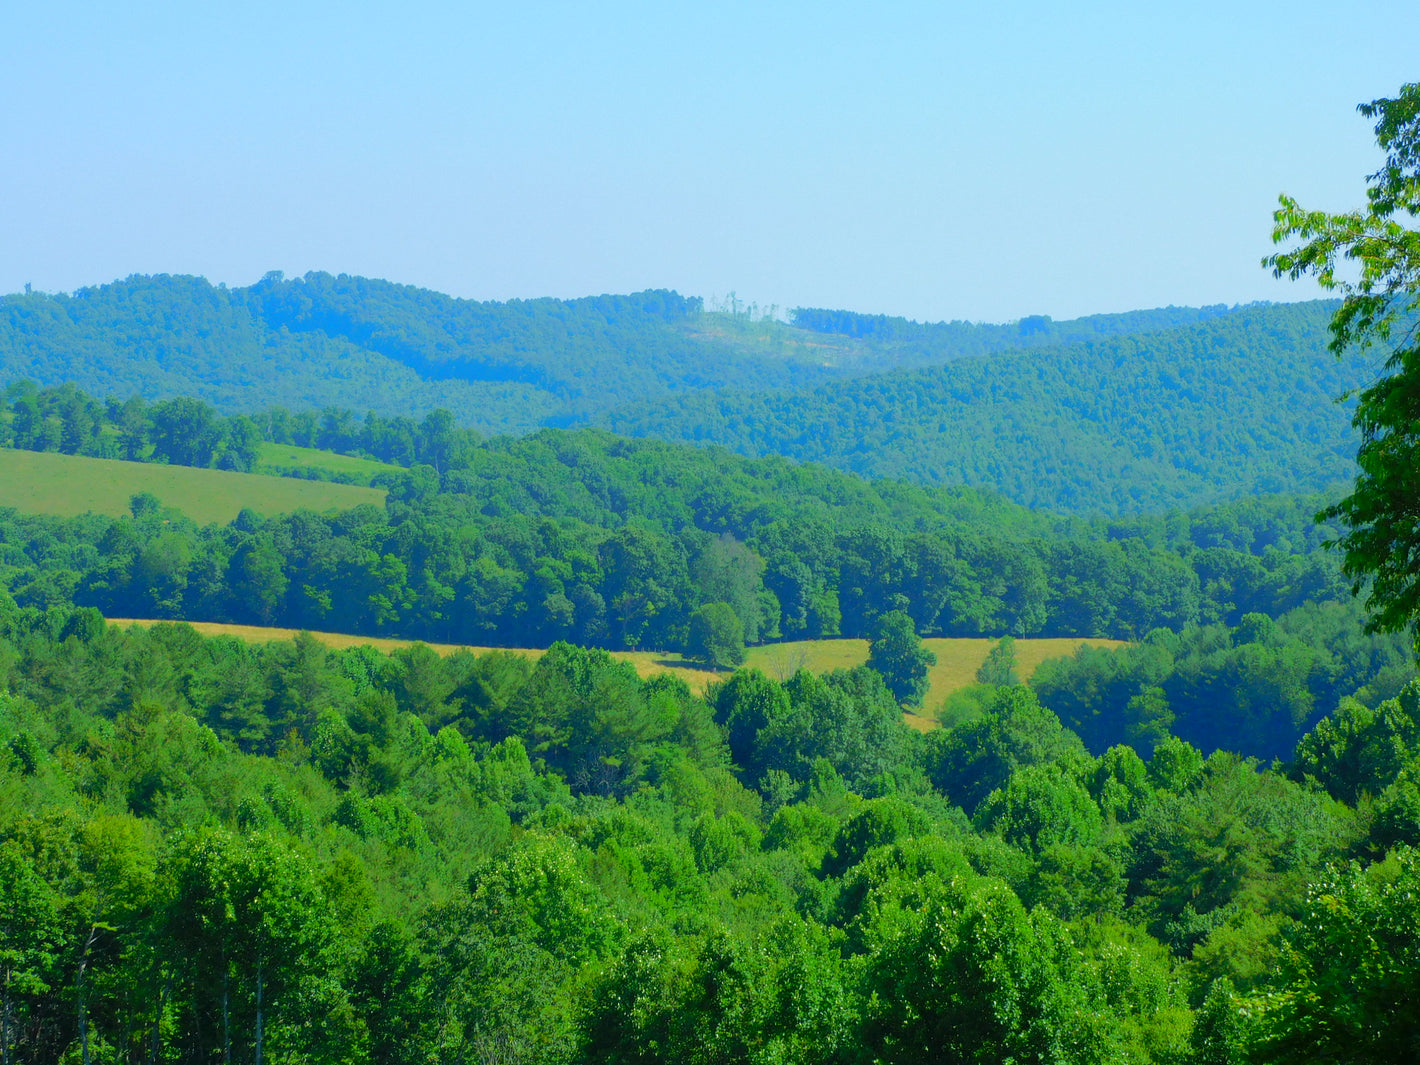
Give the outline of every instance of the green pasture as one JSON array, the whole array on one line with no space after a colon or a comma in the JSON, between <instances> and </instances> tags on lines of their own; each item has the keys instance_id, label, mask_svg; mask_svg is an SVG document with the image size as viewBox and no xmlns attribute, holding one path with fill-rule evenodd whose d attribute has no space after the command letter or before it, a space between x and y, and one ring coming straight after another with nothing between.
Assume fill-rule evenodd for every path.
<instances>
[{"instance_id":1,"label":"green pasture","mask_svg":"<svg viewBox=\"0 0 1420 1065\"><path fill-rule=\"evenodd\" d=\"M384 506L385 490L299 479L0 448L0 505L24 512L68 516L91 512L115 516L127 514L132 496L146 491L200 523L229 523L244 507L265 515L276 515L304 508L321 512L367 504Z\"/></svg>"},{"instance_id":2,"label":"green pasture","mask_svg":"<svg viewBox=\"0 0 1420 1065\"><path fill-rule=\"evenodd\" d=\"M259 462L262 469L304 467L326 470L338 474L352 474L363 478L391 472L400 472L400 467L373 460L339 454L334 452L285 444L265 442L261 445Z\"/></svg>"}]
</instances>

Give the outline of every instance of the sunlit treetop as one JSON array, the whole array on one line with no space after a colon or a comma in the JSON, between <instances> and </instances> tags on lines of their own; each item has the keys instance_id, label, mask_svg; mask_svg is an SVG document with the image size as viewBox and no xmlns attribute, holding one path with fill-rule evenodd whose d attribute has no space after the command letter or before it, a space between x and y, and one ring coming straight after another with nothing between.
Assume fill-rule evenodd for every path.
<instances>
[{"instance_id":1,"label":"sunlit treetop","mask_svg":"<svg viewBox=\"0 0 1420 1065\"><path fill-rule=\"evenodd\" d=\"M1420 231L1413 222L1420 213L1420 82L1402 86L1397 97L1359 105L1360 114L1375 121L1376 142L1386 153L1385 165L1367 178L1367 207L1342 214L1306 210L1285 194L1274 216L1274 243L1295 245L1264 260L1277 277L1313 276L1323 288L1341 293L1343 301L1331 324L1331 348L1339 355L1380 345L1386 352L1383 375L1359 393L1354 423L1363 433L1357 460L1360 470L1352 494L1320 515L1339 518L1349 527L1338 543L1345 553L1344 568L1358 595L1369 578L1367 601L1373 629L1404 630L1420 616L1420 337Z\"/></svg>"}]
</instances>

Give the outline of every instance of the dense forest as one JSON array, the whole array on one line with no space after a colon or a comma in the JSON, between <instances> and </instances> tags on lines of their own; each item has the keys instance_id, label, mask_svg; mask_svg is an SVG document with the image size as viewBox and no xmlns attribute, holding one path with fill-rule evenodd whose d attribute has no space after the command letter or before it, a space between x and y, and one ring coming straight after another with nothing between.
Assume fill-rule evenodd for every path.
<instances>
[{"instance_id":1,"label":"dense forest","mask_svg":"<svg viewBox=\"0 0 1420 1065\"><path fill-rule=\"evenodd\" d=\"M1236 312L1237 308L1216 305L1199 308L1175 307L1092 316L1058 322L1046 315L1030 315L1006 326L958 321L923 323L903 318L820 308L794 308L789 319L795 327L823 334L860 339L894 347L899 364L943 362L956 358L987 355L1023 347L1040 348L1131 334L1150 333L1203 322Z\"/></svg>"},{"instance_id":2,"label":"dense forest","mask_svg":"<svg viewBox=\"0 0 1420 1065\"><path fill-rule=\"evenodd\" d=\"M458 425L492 435L597 423L629 434L717 443L746 454L778 453L871 475L992 488L1027 506L1104 513L1191 505L1258 491L1327 489L1350 476L1356 439L1334 397L1367 379L1364 366L1338 363L1325 349L1324 325L1334 303L1161 309L1056 322L1038 315L1005 325L934 323L801 307L788 323L704 310L700 300L662 291L571 300L469 301L383 281L315 273L289 280L274 274L249 287L227 289L193 277L137 277L68 294L27 293L0 297L0 380L29 379L46 388L70 384L95 395L155 401L190 395L227 414L337 407L419 420L443 407Z\"/></svg>"},{"instance_id":3,"label":"dense forest","mask_svg":"<svg viewBox=\"0 0 1420 1065\"><path fill-rule=\"evenodd\" d=\"M291 407L354 406L384 414L424 415L441 406L482 431L524 431L542 425L568 425L636 397L646 400L680 390L796 386L899 367L1188 324L1229 313L1226 307L1162 309L1055 322L1041 316L1002 326L955 322L934 325L804 309L795 313L793 326L744 314L706 312L700 299L663 291L570 300L541 299L483 303L374 279L319 273L288 279L275 272L249 287L229 289L192 276L139 276L66 294L24 293L0 297L0 379L26 377L45 385L70 383L99 394L158 399L191 394L232 413L280 404Z\"/></svg>"},{"instance_id":4,"label":"dense forest","mask_svg":"<svg viewBox=\"0 0 1420 1065\"><path fill-rule=\"evenodd\" d=\"M1339 396L1374 377L1374 360L1339 360L1326 349L1326 325L1335 305L1320 303L1251 307L1165 332L1107 337L1048 350L967 360L816 386L808 390L751 393L741 390L694 393L615 411L605 422L620 433L716 443L748 455L779 454L875 476L900 477L931 485L963 484L994 489L1022 504L1060 511L1113 513L1152 510L1283 490L1324 490L1353 477L1357 440Z\"/></svg>"},{"instance_id":5,"label":"dense forest","mask_svg":"<svg viewBox=\"0 0 1420 1065\"><path fill-rule=\"evenodd\" d=\"M929 489L891 480L870 481L821 467L576 429L485 441L445 419L359 419L340 411L222 416L192 400L102 405L74 389L10 389L9 438L24 447L44 443L159 461L236 466L266 438L373 455L390 462L388 506L323 515L304 512L267 518L246 511L229 524L200 527L153 497L137 497L128 516L61 518L0 512L0 582L23 607L90 606L109 616L249 623L504 647L545 647L560 639L594 647L702 652L698 631L713 621L731 647L788 639L875 635L885 614L905 612L916 636L1101 636L1144 641L1124 653L1086 652L1068 673L1046 670L1041 697L1097 752L1117 742L1148 746L1172 731L1208 752L1220 747L1260 757L1285 756L1305 728L1357 691L1374 702L1393 695L1414 673L1401 636L1369 636L1326 543L1338 530L1312 521L1327 497L1277 496L1181 512L1106 521L1046 516L971 489Z\"/></svg>"},{"instance_id":6,"label":"dense forest","mask_svg":"<svg viewBox=\"0 0 1420 1065\"><path fill-rule=\"evenodd\" d=\"M485 439L442 413L414 418L272 408L226 417L196 399L98 401L73 386L7 388L0 426L9 446L229 469L252 468L267 442L321 447L383 460L388 506L195 524L164 500L138 495L128 516L61 518L0 511L0 1061L10 1062L593 1063L907 1063L1020 1060L1218 1065L1314 1061L1317 1046L1353 1060L1400 1061L1416 1038L1405 1012L1416 996L1420 823L1420 685L1407 636L1371 634L1313 514L1335 497L1283 495L1111 519L1032 512L988 491L866 479L828 467L580 429ZM1028 686L1017 684L1002 640L997 672L948 700L932 733L907 729L881 644L889 624L903 635L1113 634L1133 642L1044 664ZM732 619L738 641L849 634L874 637L870 666L776 679L741 669L698 695L670 675L644 681L597 646L685 648L709 612ZM207 618L550 648L537 662L510 653L330 651L309 636L264 645L202 636L180 621ZM124 632L103 614L175 619Z\"/></svg>"},{"instance_id":7,"label":"dense forest","mask_svg":"<svg viewBox=\"0 0 1420 1065\"><path fill-rule=\"evenodd\" d=\"M0 593L0 1045L6 1062L754 1062L1303 1062L1332 1047L1347 1060L1401 1061L1415 1038L1420 821L1420 688L1372 707L1347 702L1273 769L1166 737L1147 756L1120 745L1096 755L1025 687L1001 687L974 720L924 737L905 728L878 674L866 669L778 681L743 671L698 699L669 677L645 682L601 652L558 644L534 666L517 656L326 650L311 639L254 646L172 625L121 633L88 609L19 607Z\"/></svg>"},{"instance_id":8,"label":"dense forest","mask_svg":"<svg viewBox=\"0 0 1420 1065\"><path fill-rule=\"evenodd\" d=\"M1190 511L1112 520L1053 517L1016 506L990 493L863 478L781 459L744 459L711 449L617 437L596 430L544 431L531 437L483 439L433 415L423 421L277 411L225 419L194 400L100 405L74 389L13 389L0 430L16 446L189 464L244 468L264 438L371 455L392 465L378 480L389 488L389 508L333 516L243 517L222 533L278 537L283 566L309 554L299 543L319 527L321 539L355 541L403 561L412 587L457 585L446 570L509 573L519 589L546 563L549 595L565 597L580 584L607 603L623 595L642 604L650 636L634 641L621 624L618 645L677 646L672 599L720 590L735 602L747 632L861 635L870 619L890 609L906 609L922 633L1141 636L1153 628L1222 621L1231 624L1247 612L1281 613L1304 603L1345 597L1334 566L1320 548L1337 530L1311 521L1325 497L1273 497ZM60 539L104 540L106 528L134 530L162 501L138 501L134 520L15 518L17 522L53 522ZM627 566L639 564L658 591L632 591L616 578L604 589L605 564L613 553ZM571 635L541 630L536 607L525 628L496 620L462 629L461 635ZM300 623L318 622L322 585L294 581ZM165 514L164 536L213 537ZM431 536L453 539L457 551L421 542ZM486 592L459 597L488 605L501 599ZM457 635L431 620L425 637ZM576 630L584 638L601 631L595 623Z\"/></svg>"},{"instance_id":9,"label":"dense forest","mask_svg":"<svg viewBox=\"0 0 1420 1065\"><path fill-rule=\"evenodd\" d=\"M25 457L35 465L138 476L76 518L0 509L0 1065L1399 1065L1420 1060L1420 506L1420 231L1420 83L1361 106L1385 155L1361 210L1329 216L1282 196L1274 218L1276 276L1315 276L1341 304L1185 309L984 327L799 308L791 324L709 313L675 293L479 305L384 282L316 274L230 290L190 278L139 278L62 297L28 293L0 300L0 446L128 461ZM377 490L328 497L382 500L339 512L242 509L229 524L195 524L175 500L128 492L128 484L289 486L265 462L284 454L298 476L330 475L302 449ZM750 641L866 636L867 664L837 669L732 670ZM927 689L928 634L992 637L983 663L912 729L902 711ZM644 679L609 648L682 649L705 660L703 691L666 672ZM1018 674L1016 636L1118 636ZM204 637L197 619L292 625L294 639ZM413 636L394 651L322 643L316 628ZM72 514L26 485L9 499Z\"/></svg>"}]
</instances>

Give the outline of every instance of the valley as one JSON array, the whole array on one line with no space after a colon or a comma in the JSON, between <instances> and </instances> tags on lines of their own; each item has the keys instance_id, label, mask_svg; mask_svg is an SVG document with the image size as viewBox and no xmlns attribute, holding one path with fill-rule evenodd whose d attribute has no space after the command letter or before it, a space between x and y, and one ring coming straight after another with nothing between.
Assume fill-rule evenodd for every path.
<instances>
[{"instance_id":1,"label":"valley","mask_svg":"<svg viewBox=\"0 0 1420 1065\"><path fill-rule=\"evenodd\" d=\"M243 1053L322 1065L709 1060L769 1062L937 1061L898 1052L940 1018L983 1038L1001 1001L954 999L973 980L1012 980L1025 1009L988 1037L1042 1061L1271 1064L1214 1054L1223 1019L1247 1015L1252 1046L1273 1046L1295 1027L1278 1009L1278 959L1306 949L1319 967L1351 962L1306 945L1404 911L1414 893L1420 703L1413 634L1373 626L1337 552L1357 435L1332 397L1371 371L1324 350L1329 304L1186 308L981 327L798 308L790 323L719 314L674 293L474 305L368 279L314 275L226 292L193 278L136 278L68 296L0 299L0 367L25 368L0 399L0 958L24 978L5 985L4 1041L41 1058L92 1033L97 1060L220 1060L219 1030ZM1347 901L1347 918L1307 916L1316 884Z\"/></svg>"},{"instance_id":2,"label":"valley","mask_svg":"<svg viewBox=\"0 0 1420 1065\"><path fill-rule=\"evenodd\" d=\"M0 21L4 161L0 168L0 1065L1417 1065L1420 1061L1420 81L1413 80L1420 3L1368 5L535 4L8 4Z\"/></svg>"}]
</instances>

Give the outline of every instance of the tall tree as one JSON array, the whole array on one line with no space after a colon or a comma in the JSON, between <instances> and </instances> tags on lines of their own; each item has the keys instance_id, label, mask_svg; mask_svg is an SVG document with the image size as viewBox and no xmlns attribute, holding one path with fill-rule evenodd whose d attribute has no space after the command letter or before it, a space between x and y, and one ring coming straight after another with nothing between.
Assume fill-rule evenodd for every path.
<instances>
[{"instance_id":1,"label":"tall tree","mask_svg":"<svg viewBox=\"0 0 1420 1065\"><path fill-rule=\"evenodd\" d=\"M307 862L286 844L269 836L238 837L214 828L183 839L169 864L173 895L169 908L166 933L182 953L187 987L181 1014L206 1043L204 1058L226 1060L333 1060L330 1052L351 1036L351 1020L344 992L336 977L341 965L337 929L330 906Z\"/></svg>"},{"instance_id":2,"label":"tall tree","mask_svg":"<svg viewBox=\"0 0 1420 1065\"><path fill-rule=\"evenodd\" d=\"M1359 105L1361 115L1376 120L1375 135L1387 158L1381 169L1368 176L1366 208L1338 214L1306 210L1285 194L1274 216L1273 242L1301 241L1297 246L1264 259L1277 277L1313 275L1323 288L1341 292L1344 301L1331 322L1331 349L1338 354L1379 346L1386 350L1385 373L1360 393L1353 421L1364 437L1357 458L1360 469L1353 492L1320 516L1339 518L1348 528L1340 542L1345 551L1344 569L1358 595L1367 577L1372 581L1367 599L1373 629L1402 630L1420 616L1420 499L1415 472L1420 469L1420 301L1420 234L1413 222L1420 213L1420 83L1404 84L1396 97ZM1337 275L1347 263L1360 271L1355 281Z\"/></svg>"},{"instance_id":3,"label":"tall tree","mask_svg":"<svg viewBox=\"0 0 1420 1065\"><path fill-rule=\"evenodd\" d=\"M1000 686L1014 685L1020 683L1016 668L1015 640L1008 635L1002 637L989 651L987 657L977 672L976 678L979 683Z\"/></svg>"},{"instance_id":4,"label":"tall tree","mask_svg":"<svg viewBox=\"0 0 1420 1065\"><path fill-rule=\"evenodd\" d=\"M180 396L152 407L152 432L155 455L164 458L172 464L202 467L209 466L221 439L221 429L215 410L199 400Z\"/></svg>"},{"instance_id":5,"label":"tall tree","mask_svg":"<svg viewBox=\"0 0 1420 1065\"><path fill-rule=\"evenodd\" d=\"M32 861L13 841L0 845L0 1065L9 1065L13 1061L27 1015L30 1001L48 991L60 946L62 931L57 900L49 886L34 870Z\"/></svg>"},{"instance_id":6,"label":"tall tree","mask_svg":"<svg viewBox=\"0 0 1420 1065\"><path fill-rule=\"evenodd\" d=\"M882 615L873 626L868 666L881 674L888 687L901 704L919 706L928 689L928 669L937 663L935 654L923 647L910 616L898 609Z\"/></svg>"},{"instance_id":7,"label":"tall tree","mask_svg":"<svg viewBox=\"0 0 1420 1065\"><path fill-rule=\"evenodd\" d=\"M253 538L236 550L228 566L228 583L232 591L236 615L260 624L271 624L277 617L289 583L283 572L281 556L270 542Z\"/></svg>"},{"instance_id":8,"label":"tall tree","mask_svg":"<svg viewBox=\"0 0 1420 1065\"><path fill-rule=\"evenodd\" d=\"M254 420L244 415L237 415L228 420L226 448L222 458L222 465L226 468L246 472L252 471L259 464L262 439L261 430Z\"/></svg>"},{"instance_id":9,"label":"tall tree","mask_svg":"<svg viewBox=\"0 0 1420 1065\"><path fill-rule=\"evenodd\" d=\"M687 653L716 669L738 666L743 663L745 656L745 637L742 622L730 605L722 602L704 604L690 618Z\"/></svg>"}]
</instances>

